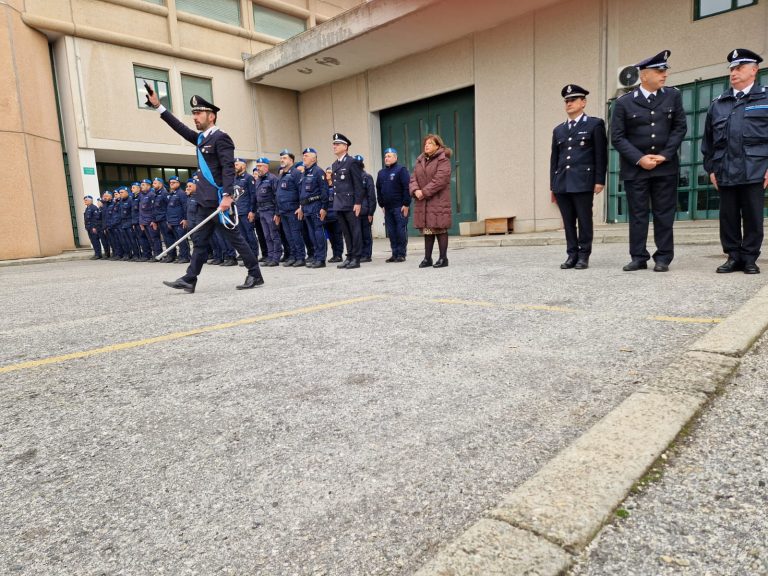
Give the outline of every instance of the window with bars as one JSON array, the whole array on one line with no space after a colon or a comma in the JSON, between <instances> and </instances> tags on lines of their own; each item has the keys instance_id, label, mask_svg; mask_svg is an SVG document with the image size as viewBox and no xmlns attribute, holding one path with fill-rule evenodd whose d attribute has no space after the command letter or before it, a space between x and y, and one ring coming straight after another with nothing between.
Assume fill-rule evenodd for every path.
<instances>
[{"instance_id":1,"label":"window with bars","mask_svg":"<svg viewBox=\"0 0 768 576\"><path fill-rule=\"evenodd\" d=\"M134 65L134 74L138 108L149 109L146 105L146 92L145 83L151 87L159 97L161 104L170 110L171 108L171 98L169 88L168 71L164 70Z\"/></svg>"},{"instance_id":2,"label":"window with bars","mask_svg":"<svg viewBox=\"0 0 768 576\"><path fill-rule=\"evenodd\" d=\"M190 102L191 97L195 95L199 96L213 104L212 81L210 78L204 78L185 74L181 74L182 91L184 102L184 113L188 115L192 113Z\"/></svg>"},{"instance_id":3,"label":"window with bars","mask_svg":"<svg viewBox=\"0 0 768 576\"><path fill-rule=\"evenodd\" d=\"M253 13L254 31L264 34L282 39L286 39L306 31L306 20L298 17L280 12L257 4L253 4Z\"/></svg>"},{"instance_id":4,"label":"window with bars","mask_svg":"<svg viewBox=\"0 0 768 576\"><path fill-rule=\"evenodd\" d=\"M694 0L694 19L699 19L727 12L757 4L757 0Z\"/></svg>"}]
</instances>

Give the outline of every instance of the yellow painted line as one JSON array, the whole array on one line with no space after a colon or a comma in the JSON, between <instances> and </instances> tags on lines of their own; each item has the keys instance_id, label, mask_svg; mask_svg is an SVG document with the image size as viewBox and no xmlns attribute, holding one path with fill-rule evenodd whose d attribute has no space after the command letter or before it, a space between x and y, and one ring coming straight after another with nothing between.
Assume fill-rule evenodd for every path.
<instances>
[{"instance_id":1,"label":"yellow painted line","mask_svg":"<svg viewBox=\"0 0 768 576\"><path fill-rule=\"evenodd\" d=\"M660 316L651 316L647 319L652 320L666 322L691 323L720 323L724 320L721 318L708 318L686 317Z\"/></svg>"},{"instance_id":2,"label":"yellow painted line","mask_svg":"<svg viewBox=\"0 0 768 576\"><path fill-rule=\"evenodd\" d=\"M333 302L246 318L235 321L206 326L190 330L172 333L144 339L125 342L98 348L49 357L0 367L0 373L5 373L59 363L71 360L164 342L250 324L316 312L384 298L384 296L374 295Z\"/></svg>"},{"instance_id":3,"label":"yellow painted line","mask_svg":"<svg viewBox=\"0 0 768 576\"><path fill-rule=\"evenodd\" d=\"M443 298L441 299L428 299L429 302L452 305L459 305L485 307L508 309L514 309L535 310L556 312L575 313L577 310L564 307L541 305L527 305L523 304L507 305L493 303L489 302Z\"/></svg>"}]
</instances>

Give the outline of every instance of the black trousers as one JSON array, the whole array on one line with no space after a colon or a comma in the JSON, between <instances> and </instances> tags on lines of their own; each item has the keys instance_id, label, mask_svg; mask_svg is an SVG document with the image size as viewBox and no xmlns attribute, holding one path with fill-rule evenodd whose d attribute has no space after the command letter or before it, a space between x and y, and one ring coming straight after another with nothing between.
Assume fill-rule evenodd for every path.
<instances>
[{"instance_id":1,"label":"black trousers","mask_svg":"<svg viewBox=\"0 0 768 576\"><path fill-rule=\"evenodd\" d=\"M337 211L337 217L338 221L341 225L344 238L347 250L347 260L358 260L361 258L362 244L362 233L359 219L351 209L347 211Z\"/></svg>"},{"instance_id":2,"label":"black trousers","mask_svg":"<svg viewBox=\"0 0 768 576\"><path fill-rule=\"evenodd\" d=\"M759 182L734 186L719 186L720 200L720 237L723 250L729 257L747 264L755 263L760 254L760 250L764 235L763 220L764 194L763 183Z\"/></svg>"},{"instance_id":3,"label":"black trousers","mask_svg":"<svg viewBox=\"0 0 768 576\"><path fill-rule=\"evenodd\" d=\"M624 181L629 211L629 232L630 254L633 260L647 261L651 257L646 247L649 223L648 218L649 207L653 214L655 250L652 258L658 263L670 265L674 257L673 227L676 211L678 174L667 176L661 176Z\"/></svg>"},{"instance_id":4,"label":"black trousers","mask_svg":"<svg viewBox=\"0 0 768 576\"><path fill-rule=\"evenodd\" d=\"M218 229L241 256L249 275L258 278L262 277L257 259L246 240L238 229L230 229L223 226L217 216L208 221L205 225L192 235L194 247L190 263L183 278L186 282L195 283L199 274L208 258L209 248L213 234ZM198 206L198 215L201 221L214 212L216 208L205 208Z\"/></svg>"},{"instance_id":5,"label":"black trousers","mask_svg":"<svg viewBox=\"0 0 768 576\"><path fill-rule=\"evenodd\" d=\"M594 192L582 192L580 193L556 193L555 198L563 220L566 240L568 257L588 259L592 251L593 231L593 221L592 212Z\"/></svg>"}]
</instances>

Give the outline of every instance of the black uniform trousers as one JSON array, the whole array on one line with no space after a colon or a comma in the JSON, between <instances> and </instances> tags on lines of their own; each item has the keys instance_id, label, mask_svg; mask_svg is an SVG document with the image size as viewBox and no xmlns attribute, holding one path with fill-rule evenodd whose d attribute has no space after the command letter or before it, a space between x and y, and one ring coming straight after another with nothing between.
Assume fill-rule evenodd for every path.
<instances>
[{"instance_id":1,"label":"black uniform trousers","mask_svg":"<svg viewBox=\"0 0 768 576\"><path fill-rule=\"evenodd\" d=\"M652 258L659 264L670 264L674 256L673 226L676 212L678 174L674 175L643 178L624 181L629 213L629 235L630 253L632 260L646 261L650 259L650 255L646 247L649 223L648 218L649 204L653 214L655 250Z\"/></svg>"},{"instance_id":2,"label":"black uniform trousers","mask_svg":"<svg viewBox=\"0 0 768 576\"><path fill-rule=\"evenodd\" d=\"M238 229L230 229L221 224L218 216L210 220L192 235L194 247L190 263L182 280L195 284L204 264L208 258L209 248L213 234L218 229L235 249L242 255L243 261L249 275L258 278L262 277L257 259L246 240ZM216 208L205 208L199 206L197 214L201 221L214 212Z\"/></svg>"},{"instance_id":3,"label":"black uniform trousers","mask_svg":"<svg viewBox=\"0 0 768 576\"><path fill-rule=\"evenodd\" d=\"M588 259L592 251L593 231L593 223L592 212L594 192L581 192L579 193L556 193L555 198L563 220L567 247L568 258L579 258Z\"/></svg>"},{"instance_id":4,"label":"black uniform trousers","mask_svg":"<svg viewBox=\"0 0 768 576\"><path fill-rule=\"evenodd\" d=\"M342 230L347 250L347 260L360 260L362 249L362 232L359 218L355 214L353 210L346 210L344 211L336 211L338 221L341 225Z\"/></svg>"},{"instance_id":5,"label":"black uniform trousers","mask_svg":"<svg viewBox=\"0 0 768 576\"><path fill-rule=\"evenodd\" d=\"M723 250L729 257L746 264L754 264L759 256L764 234L763 221L764 193L763 182L732 186L719 186L720 202L720 237Z\"/></svg>"}]
</instances>

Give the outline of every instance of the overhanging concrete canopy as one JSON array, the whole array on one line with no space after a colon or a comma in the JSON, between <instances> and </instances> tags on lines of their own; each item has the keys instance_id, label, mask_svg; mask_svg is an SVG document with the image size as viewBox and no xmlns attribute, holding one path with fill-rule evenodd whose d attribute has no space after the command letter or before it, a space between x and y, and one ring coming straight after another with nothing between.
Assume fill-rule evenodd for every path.
<instances>
[{"instance_id":1,"label":"overhanging concrete canopy","mask_svg":"<svg viewBox=\"0 0 768 576\"><path fill-rule=\"evenodd\" d=\"M245 78L250 82L299 91L303 91L395 61L408 55L428 50L481 30L491 28L515 17L563 0L479 0L474 2L465 0L370 0L365 3L317 26L270 49L253 56L246 61Z\"/></svg>"}]
</instances>

